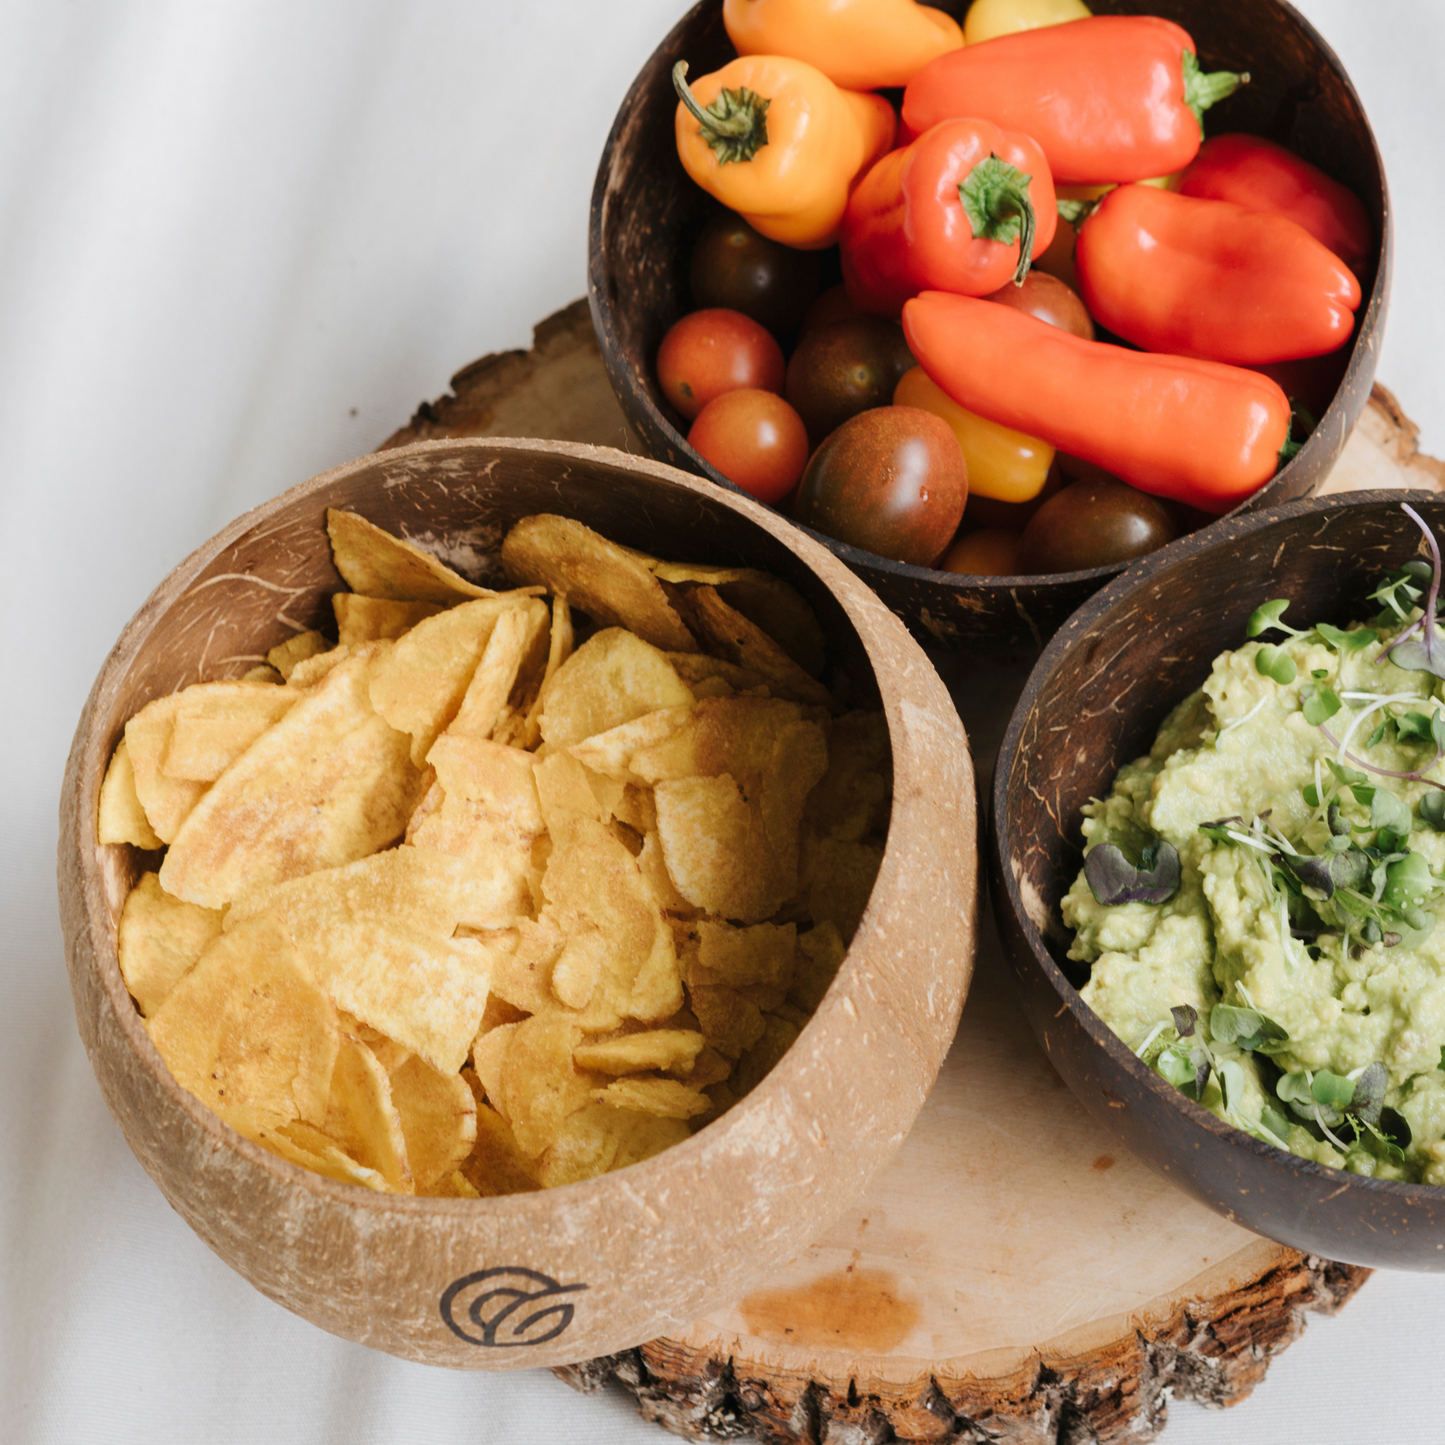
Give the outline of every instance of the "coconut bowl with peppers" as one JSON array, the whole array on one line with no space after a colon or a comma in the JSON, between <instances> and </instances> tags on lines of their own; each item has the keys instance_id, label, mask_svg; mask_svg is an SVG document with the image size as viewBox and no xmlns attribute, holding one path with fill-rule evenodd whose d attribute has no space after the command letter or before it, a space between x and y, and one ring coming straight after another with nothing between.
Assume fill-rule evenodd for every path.
<instances>
[{"instance_id":1,"label":"coconut bowl with peppers","mask_svg":"<svg viewBox=\"0 0 1445 1445\"><path fill-rule=\"evenodd\" d=\"M1378 150L1358 97L1338 60L1308 23L1281 0L1228 9L1199 0L1162 0L1147 11L1184 28L1194 40L1200 72L1248 73L1251 81L1213 104L1205 119L1208 136L1253 136L1314 164L1358 200L1368 225L1369 239L1349 261L1360 292L1350 340L1323 361L1257 364L1288 394L1304 400L1318 422L1295 454L1241 498L1209 498L1204 510L1164 497L1141 519L1134 489L1121 490L1107 461L1061 448L1044 492L1023 505L1036 511L1065 483L1072 505L1049 529L1048 571L987 575L892 559L808 527L865 578L922 639L950 646L1017 646L1041 643L1078 604L1127 564L1091 566L1084 535L1091 527L1109 536L1113 519L1123 514L1143 550L1225 512L1251 510L1310 493L1328 473L1368 398L1388 294L1391 244L1388 195ZM710 224L717 230L719 207L688 175L678 159L674 66L684 60L699 81L736 58L719 0L704 0L683 18L650 59L625 99L602 159L593 198L589 239L589 297L604 359L624 411L652 453L729 486L728 478L686 442L690 424L667 403L653 370L658 349L670 326L692 309L719 304L716 293L695 289L689 274L696 244ZM842 278L836 252L824 247L799 251L793 278L780 287L796 299L771 326L786 355L796 346L804 308L796 298L817 291L820 307L839 305L830 285ZM1021 514L975 491L969 496L947 566L1008 566L1008 549L988 551L998 513L1017 536ZM1073 283L1072 225L1060 219L1053 241L1036 252L1034 277L1046 271ZM1091 7L1096 15L1126 15L1142 8L1105 0ZM1083 416L1105 408L1075 396L1070 399ZM1215 168L1236 176L1241 164L1227 155ZM899 90L888 97L903 108L903 141L911 138ZM965 5L940 6L969 25ZM1082 221L1081 235L1107 216ZM1200 197L1221 198L1201 182ZM1090 196L1061 181L1068 195Z\"/></svg>"}]
</instances>

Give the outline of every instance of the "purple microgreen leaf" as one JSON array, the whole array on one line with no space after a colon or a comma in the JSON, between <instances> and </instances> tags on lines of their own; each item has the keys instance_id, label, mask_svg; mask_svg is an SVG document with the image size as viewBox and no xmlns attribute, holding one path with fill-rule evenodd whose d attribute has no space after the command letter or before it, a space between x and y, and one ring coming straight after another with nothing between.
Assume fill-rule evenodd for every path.
<instances>
[{"instance_id":1,"label":"purple microgreen leaf","mask_svg":"<svg viewBox=\"0 0 1445 1445\"><path fill-rule=\"evenodd\" d=\"M1303 887L1313 890L1325 899L1330 899L1338 888L1359 890L1370 875L1370 861L1365 853L1356 848L1348 851L1319 856L1275 854L1272 860L1279 868Z\"/></svg>"},{"instance_id":2,"label":"purple microgreen leaf","mask_svg":"<svg viewBox=\"0 0 1445 1445\"><path fill-rule=\"evenodd\" d=\"M1381 1062L1376 1061L1367 1066L1354 1082L1354 1090L1348 1109L1371 1127L1378 1127L1388 1081L1388 1072Z\"/></svg>"},{"instance_id":3,"label":"purple microgreen leaf","mask_svg":"<svg viewBox=\"0 0 1445 1445\"><path fill-rule=\"evenodd\" d=\"M1180 884L1181 870L1178 852L1170 843L1162 842L1145 849L1139 866L1134 865L1116 844L1106 843L1091 849L1085 860L1084 873L1089 886L1097 901L1108 907L1133 902L1161 905L1174 895Z\"/></svg>"},{"instance_id":4,"label":"purple microgreen leaf","mask_svg":"<svg viewBox=\"0 0 1445 1445\"><path fill-rule=\"evenodd\" d=\"M1197 1010L1191 1005L1173 1006L1170 1010L1176 1032L1180 1038L1190 1037L1194 1035L1199 1016ZM1442 1058L1445 1058L1445 1050L1442 1050Z\"/></svg>"}]
</instances>

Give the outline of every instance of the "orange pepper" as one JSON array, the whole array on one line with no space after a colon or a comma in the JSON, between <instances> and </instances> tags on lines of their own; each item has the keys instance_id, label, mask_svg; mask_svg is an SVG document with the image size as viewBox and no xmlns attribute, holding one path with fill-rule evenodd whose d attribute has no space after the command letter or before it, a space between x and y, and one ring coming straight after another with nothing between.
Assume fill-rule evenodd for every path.
<instances>
[{"instance_id":1,"label":"orange pepper","mask_svg":"<svg viewBox=\"0 0 1445 1445\"><path fill-rule=\"evenodd\" d=\"M926 63L964 44L961 26L943 11L907 0L724 0L723 17L728 34L740 55L774 54L794 57L814 65L838 85L855 91L904 86Z\"/></svg>"},{"instance_id":2,"label":"orange pepper","mask_svg":"<svg viewBox=\"0 0 1445 1445\"><path fill-rule=\"evenodd\" d=\"M693 180L769 238L803 249L820 249L833 244L853 183L892 146L897 121L891 106L880 96L841 89L819 70L806 62L778 56L745 56L687 86L685 61L674 67L673 78L680 97L676 118L676 141L681 162Z\"/></svg>"}]
</instances>

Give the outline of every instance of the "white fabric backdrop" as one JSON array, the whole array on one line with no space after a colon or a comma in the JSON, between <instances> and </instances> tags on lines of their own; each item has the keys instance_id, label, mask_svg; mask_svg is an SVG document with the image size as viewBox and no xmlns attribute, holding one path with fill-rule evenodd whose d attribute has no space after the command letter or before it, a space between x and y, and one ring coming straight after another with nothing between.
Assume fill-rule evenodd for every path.
<instances>
[{"instance_id":1,"label":"white fabric backdrop","mask_svg":"<svg viewBox=\"0 0 1445 1445\"><path fill-rule=\"evenodd\" d=\"M0 1437L18 1442L205 1442L658 1441L623 1399L577 1397L546 1374L466 1375L406 1364L330 1338L266 1301L217 1262L163 1202L111 1123L77 1039L64 973L53 882L56 801L69 738L92 678L124 621L175 562L244 508L376 444L463 364L486 351L528 344L532 322L584 292L586 205L601 144L627 84L685 0L526 4L508 0L3 0L0 12L0 584L4 825L0 843ZM1353 73L1387 156L1399 226L1394 306L1378 374L1421 424L1425 448L1445 454L1445 373L1433 329L1445 311L1445 284L1434 254L1445 220L1445 97L1432 69L1445 48L1440 0L1301 0ZM1169 1442L1349 1441L1384 1428L1395 1445L1438 1440L1445 1280L1382 1274L1338 1320L1314 1323L1249 1401L1226 1416L1176 1404Z\"/></svg>"}]
</instances>

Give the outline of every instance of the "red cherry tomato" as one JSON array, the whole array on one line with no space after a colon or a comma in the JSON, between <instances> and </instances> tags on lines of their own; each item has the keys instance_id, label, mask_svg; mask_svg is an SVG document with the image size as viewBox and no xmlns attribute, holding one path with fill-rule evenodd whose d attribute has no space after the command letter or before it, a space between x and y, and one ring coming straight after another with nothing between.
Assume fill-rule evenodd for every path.
<instances>
[{"instance_id":1,"label":"red cherry tomato","mask_svg":"<svg viewBox=\"0 0 1445 1445\"><path fill-rule=\"evenodd\" d=\"M781 393L785 372L784 358L777 342L766 329L742 313L722 308L709 308L686 315L668 331L659 350L657 366L659 382L668 401L689 421L694 420L711 400L728 391L749 388Z\"/></svg>"},{"instance_id":2,"label":"red cherry tomato","mask_svg":"<svg viewBox=\"0 0 1445 1445\"><path fill-rule=\"evenodd\" d=\"M783 398L769 391L750 388L725 392L708 403L691 426L687 442L728 479L764 503L775 504L789 493L801 476L810 454L806 429L798 413Z\"/></svg>"}]
</instances>

